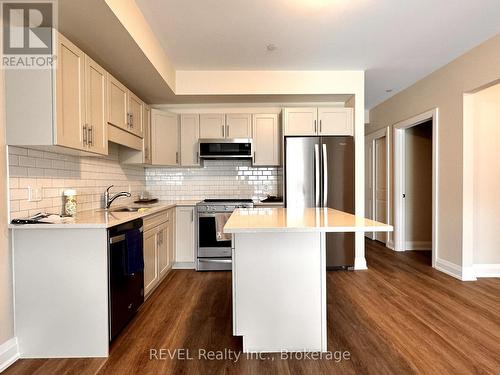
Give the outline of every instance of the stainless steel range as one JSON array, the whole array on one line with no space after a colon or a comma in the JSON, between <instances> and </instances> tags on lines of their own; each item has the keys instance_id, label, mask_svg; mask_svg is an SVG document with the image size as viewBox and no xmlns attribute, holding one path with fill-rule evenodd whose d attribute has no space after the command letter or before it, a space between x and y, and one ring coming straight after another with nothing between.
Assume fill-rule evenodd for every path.
<instances>
[{"instance_id":1,"label":"stainless steel range","mask_svg":"<svg viewBox=\"0 0 500 375\"><path fill-rule=\"evenodd\" d=\"M196 208L197 216L197 230L198 236L197 263L196 267L198 271L231 270L231 258L232 254L230 237L224 238L220 230L218 230L217 225L221 226L221 221L230 214L237 208L253 208L253 201L250 199L207 199L197 204Z\"/></svg>"}]
</instances>

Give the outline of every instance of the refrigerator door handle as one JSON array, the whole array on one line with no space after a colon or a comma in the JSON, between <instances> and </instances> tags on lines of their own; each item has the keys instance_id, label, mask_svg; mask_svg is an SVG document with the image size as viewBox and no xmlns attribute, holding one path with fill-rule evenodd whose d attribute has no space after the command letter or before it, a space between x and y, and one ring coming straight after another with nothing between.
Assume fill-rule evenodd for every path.
<instances>
[{"instance_id":1,"label":"refrigerator door handle","mask_svg":"<svg viewBox=\"0 0 500 375\"><path fill-rule=\"evenodd\" d=\"M327 149L327 145L322 143L323 159L322 157L323 163L323 207L327 207L328 193L328 166Z\"/></svg>"},{"instance_id":2,"label":"refrigerator door handle","mask_svg":"<svg viewBox=\"0 0 500 375\"><path fill-rule=\"evenodd\" d=\"M315 143L315 148L314 152L315 152L314 158L315 166L315 174L314 178L315 186L315 206L318 207L320 206L320 180L319 182L320 176L320 164L319 145Z\"/></svg>"}]
</instances>

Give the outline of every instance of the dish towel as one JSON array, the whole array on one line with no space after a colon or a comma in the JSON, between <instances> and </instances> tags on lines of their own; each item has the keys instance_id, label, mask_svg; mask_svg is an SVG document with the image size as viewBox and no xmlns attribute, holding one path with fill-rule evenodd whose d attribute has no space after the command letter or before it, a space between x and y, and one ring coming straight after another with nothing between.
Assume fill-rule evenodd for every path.
<instances>
[{"instance_id":1,"label":"dish towel","mask_svg":"<svg viewBox=\"0 0 500 375\"><path fill-rule=\"evenodd\" d=\"M231 215L230 213L217 213L216 215L215 213L216 234L216 240L219 241L231 241L232 237L232 235L228 233L224 233L224 227Z\"/></svg>"},{"instance_id":2,"label":"dish towel","mask_svg":"<svg viewBox=\"0 0 500 375\"><path fill-rule=\"evenodd\" d=\"M138 272L143 271L144 267L143 250L143 240L142 233L139 229L135 229L125 233L125 239L126 247L124 259L124 271L125 275L131 275Z\"/></svg>"}]
</instances>

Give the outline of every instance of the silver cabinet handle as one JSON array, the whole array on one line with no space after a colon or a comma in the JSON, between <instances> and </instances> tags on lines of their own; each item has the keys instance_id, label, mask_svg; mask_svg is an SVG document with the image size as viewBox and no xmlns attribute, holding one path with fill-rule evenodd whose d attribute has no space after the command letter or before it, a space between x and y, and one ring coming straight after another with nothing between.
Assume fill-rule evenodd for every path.
<instances>
[{"instance_id":1,"label":"silver cabinet handle","mask_svg":"<svg viewBox=\"0 0 500 375\"><path fill-rule=\"evenodd\" d=\"M323 207L327 207L328 193L328 166L327 149L327 145L323 143L322 147L323 155Z\"/></svg>"},{"instance_id":2,"label":"silver cabinet handle","mask_svg":"<svg viewBox=\"0 0 500 375\"><path fill-rule=\"evenodd\" d=\"M229 126L230 125L226 124L225 134L225 138L227 136L229 139Z\"/></svg>"},{"instance_id":3,"label":"silver cabinet handle","mask_svg":"<svg viewBox=\"0 0 500 375\"><path fill-rule=\"evenodd\" d=\"M88 145L87 128L87 124L84 124L83 127L83 135L82 133L83 141L83 145L86 146Z\"/></svg>"},{"instance_id":4,"label":"silver cabinet handle","mask_svg":"<svg viewBox=\"0 0 500 375\"><path fill-rule=\"evenodd\" d=\"M132 128L134 127L133 114L134 113L130 113L130 127Z\"/></svg>"},{"instance_id":5,"label":"silver cabinet handle","mask_svg":"<svg viewBox=\"0 0 500 375\"><path fill-rule=\"evenodd\" d=\"M319 162L320 164L319 155L319 145L315 143L314 150L315 174L314 178L315 192L315 206L318 207L320 206L320 180L319 182L320 176L320 167Z\"/></svg>"},{"instance_id":6,"label":"silver cabinet handle","mask_svg":"<svg viewBox=\"0 0 500 375\"><path fill-rule=\"evenodd\" d=\"M322 121L320 118L319 123L319 131L321 134L322 130Z\"/></svg>"},{"instance_id":7,"label":"silver cabinet handle","mask_svg":"<svg viewBox=\"0 0 500 375\"><path fill-rule=\"evenodd\" d=\"M126 123L127 127L130 127L130 113L127 112L126 117Z\"/></svg>"},{"instance_id":8,"label":"silver cabinet handle","mask_svg":"<svg viewBox=\"0 0 500 375\"><path fill-rule=\"evenodd\" d=\"M194 220L194 210L191 210L191 222L195 221Z\"/></svg>"},{"instance_id":9,"label":"silver cabinet handle","mask_svg":"<svg viewBox=\"0 0 500 375\"><path fill-rule=\"evenodd\" d=\"M253 158L252 158L254 165L255 163L256 158L255 154L255 150L253 153Z\"/></svg>"},{"instance_id":10,"label":"silver cabinet handle","mask_svg":"<svg viewBox=\"0 0 500 375\"><path fill-rule=\"evenodd\" d=\"M317 120L314 120L314 132L317 133Z\"/></svg>"},{"instance_id":11,"label":"silver cabinet handle","mask_svg":"<svg viewBox=\"0 0 500 375\"><path fill-rule=\"evenodd\" d=\"M178 152L176 152L176 159L175 163L178 164L179 163Z\"/></svg>"},{"instance_id":12,"label":"silver cabinet handle","mask_svg":"<svg viewBox=\"0 0 500 375\"><path fill-rule=\"evenodd\" d=\"M93 132L93 125L90 125L88 128L89 135L88 136L88 142L89 146L93 146L94 145L93 138L94 137Z\"/></svg>"},{"instance_id":13,"label":"silver cabinet handle","mask_svg":"<svg viewBox=\"0 0 500 375\"><path fill-rule=\"evenodd\" d=\"M198 164L200 161L199 154L198 150L196 153L196 158Z\"/></svg>"},{"instance_id":14,"label":"silver cabinet handle","mask_svg":"<svg viewBox=\"0 0 500 375\"><path fill-rule=\"evenodd\" d=\"M223 125L221 125L222 131L222 137L225 138L225 126Z\"/></svg>"}]
</instances>

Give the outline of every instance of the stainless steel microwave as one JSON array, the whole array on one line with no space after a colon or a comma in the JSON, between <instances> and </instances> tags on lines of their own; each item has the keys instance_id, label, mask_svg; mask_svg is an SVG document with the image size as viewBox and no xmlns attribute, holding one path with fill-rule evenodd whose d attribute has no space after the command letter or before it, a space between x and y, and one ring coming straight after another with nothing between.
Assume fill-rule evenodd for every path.
<instances>
[{"instance_id":1,"label":"stainless steel microwave","mask_svg":"<svg viewBox=\"0 0 500 375\"><path fill-rule=\"evenodd\" d=\"M199 154L201 159L214 159L237 158L243 159L246 158L252 158L253 154L252 139L246 138L235 138L231 139L199 139Z\"/></svg>"}]
</instances>

